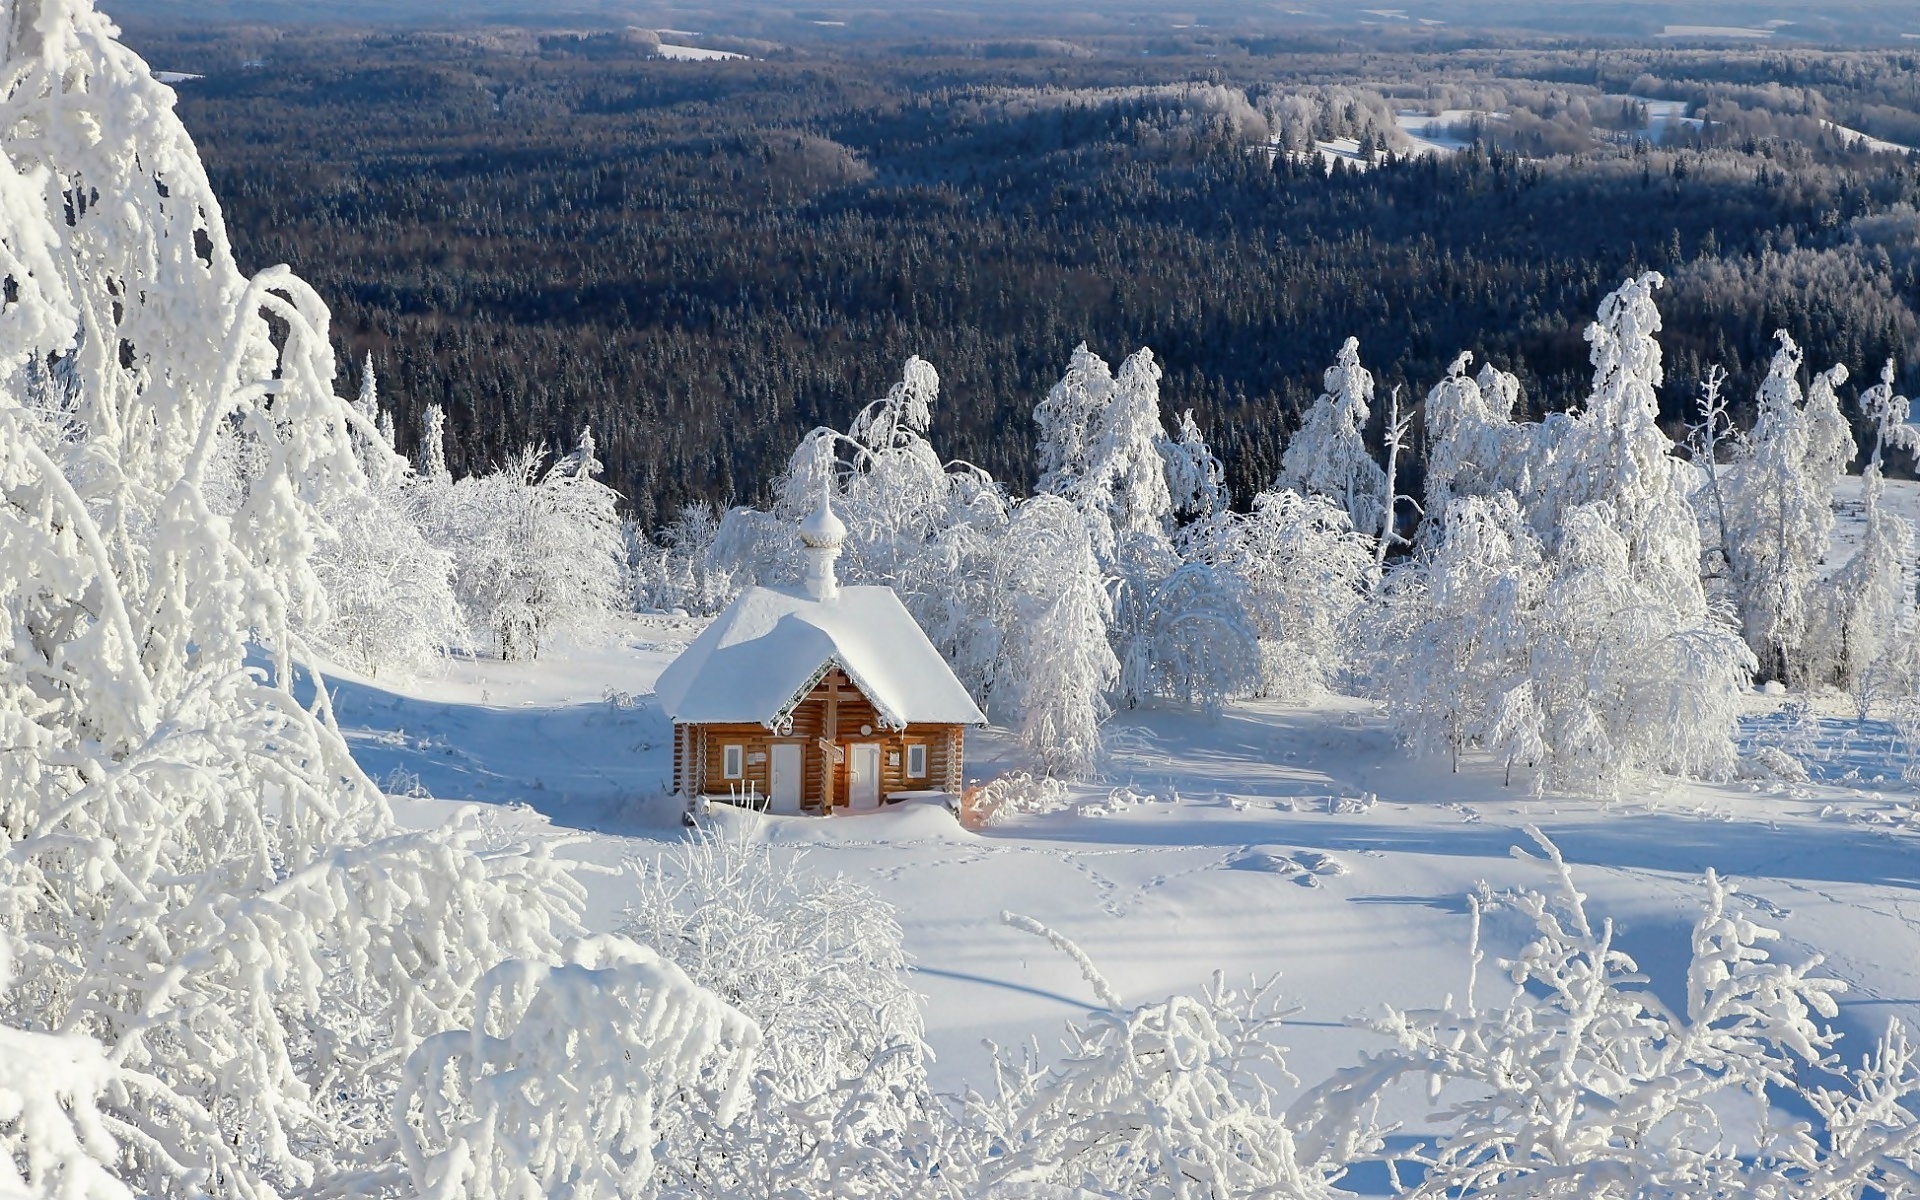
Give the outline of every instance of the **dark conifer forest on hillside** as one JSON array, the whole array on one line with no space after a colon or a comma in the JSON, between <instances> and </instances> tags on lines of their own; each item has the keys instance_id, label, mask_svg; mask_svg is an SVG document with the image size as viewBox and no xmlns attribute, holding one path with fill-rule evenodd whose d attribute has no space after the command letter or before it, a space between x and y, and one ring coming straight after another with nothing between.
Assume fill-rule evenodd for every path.
<instances>
[{"instance_id":1,"label":"dark conifer forest on hillside","mask_svg":"<svg viewBox=\"0 0 1920 1200\"><path fill-rule=\"evenodd\" d=\"M1601 296L1647 267L1667 274L1663 416L1679 431L1706 367L1721 363L1749 398L1780 327L1806 345L1810 364L1848 363L1860 384L1892 355L1911 388L1920 351L1920 158L1884 146L1920 144L1920 56L1901 51L1537 49L1376 53L1329 45L1239 45L1233 55L1125 54L1062 44L909 46L693 62L657 59L652 33L499 29L454 33L245 28L132 33L155 66L206 76L180 84L181 110L208 164L244 269L287 261L325 296L352 376L368 351L407 450L427 404L446 405L454 471L485 470L529 442L563 445L590 422L614 483L647 526L684 501L754 502L807 428L844 422L919 353L942 373L935 445L1024 491L1031 483L1032 409L1081 341L1113 360L1148 345L1163 364L1168 407L1194 410L1241 497L1271 482L1286 438L1344 337L1354 335L1383 385L1419 399L1463 349L1519 374L1535 414L1577 400L1589 375L1582 332ZM1416 109L1429 136L1468 144L1460 154L1423 153L1404 133ZM1688 117L1645 129L1647 100L1675 102ZM1352 156L1318 154L1316 142L1359 147Z\"/></svg>"}]
</instances>

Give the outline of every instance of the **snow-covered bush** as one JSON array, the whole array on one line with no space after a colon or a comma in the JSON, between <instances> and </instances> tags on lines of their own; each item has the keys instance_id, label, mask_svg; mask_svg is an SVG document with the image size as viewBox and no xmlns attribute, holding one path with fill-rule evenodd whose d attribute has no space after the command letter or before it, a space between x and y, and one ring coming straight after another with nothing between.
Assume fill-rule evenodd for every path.
<instances>
[{"instance_id":1,"label":"snow-covered bush","mask_svg":"<svg viewBox=\"0 0 1920 1200\"><path fill-rule=\"evenodd\" d=\"M962 816L971 827L986 828L1021 815L1042 815L1063 810L1071 803L1072 793L1068 785L1060 779L1046 776L1035 776L1025 771L1012 771L999 776L967 793Z\"/></svg>"},{"instance_id":2,"label":"snow-covered bush","mask_svg":"<svg viewBox=\"0 0 1920 1200\"><path fill-rule=\"evenodd\" d=\"M617 510L619 495L596 478L601 471L589 429L574 451L543 471L543 453L530 447L491 474L447 482L427 478L415 485L428 540L454 557L453 587L469 624L504 659L534 658L559 635L591 636L602 631L611 615L624 609L626 548Z\"/></svg>"},{"instance_id":3,"label":"snow-covered bush","mask_svg":"<svg viewBox=\"0 0 1920 1200\"><path fill-rule=\"evenodd\" d=\"M1310 407L1302 425L1289 440L1275 488L1328 499L1348 513L1353 528L1371 535L1381 529L1390 482L1365 445L1364 435L1374 394L1374 377L1360 364L1358 339L1348 337L1324 379L1325 392Z\"/></svg>"},{"instance_id":4,"label":"snow-covered bush","mask_svg":"<svg viewBox=\"0 0 1920 1200\"><path fill-rule=\"evenodd\" d=\"M741 1108L749 1064L762 1039L754 1024L649 950L617 937L597 937L571 943L555 963L514 960L495 965L480 981L471 1027L447 1030L428 1037L410 1054L393 1102L402 1157L415 1194L428 1200L512 1200L564 1194L582 1200L618 1200L651 1192L657 1171L658 1107L669 1097L679 1106L694 1096L725 1122Z\"/></svg>"},{"instance_id":5,"label":"snow-covered bush","mask_svg":"<svg viewBox=\"0 0 1920 1200\"><path fill-rule=\"evenodd\" d=\"M876 1198L943 1193L942 1175L965 1177L964 1163L949 1161L958 1130L929 1088L918 996L909 982L901 932L891 908L864 886L843 877L815 878L793 858L781 861L744 826L737 831L704 832L659 863L644 869L628 915L627 934L655 946L691 980L754 1020L765 1043L746 1086L751 1105L734 1114L703 1103L676 1111L663 1124L662 1180L673 1194L730 1197L821 1195Z\"/></svg>"},{"instance_id":6,"label":"snow-covered bush","mask_svg":"<svg viewBox=\"0 0 1920 1200\"><path fill-rule=\"evenodd\" d=\"M1137 1006L1126 1005L1085 954L1065 938L1030 918L1002 914L1007 925L1048 939L1076 961L1101 1004L1083 1023L1069 1022L1066 1052L1057 1063L1042 1064L1031 1050L1019 1061L996 1054L994 1094L969 1096L968 1108L986 1145L980 1168L983 1184L1054 1184L1077 1194L1145 1200L1214 1200L1258 1196L1332 1200L1341 1194L1332 1185L1345 1166L1302 1156L1274 1099L1277 1087L1292 1081L1275 1037L1280 1021L1270 985L1236 993L1217 977L1205 992Z\"/></svg>"},{"instance_id":7,"label":"snow-covered bush","mask_svg":"<svg viewBox=\"0 0 1920 1200\"><path fill-rule=\"evenodd\" d=\"M116 1081L116 1071L97 1042L83 1035L30 1032L0 1024L0 1195L28 1200L132 1200L133 1192L112 1173L118 1149L101 1108L106 1094ZM9 939L0 934L0 998L13 988L13 957Z\"/></svg>"},{"instance_id":8,"label":"snow-covered bush","mask_svg":"<svg viewBox=\"0 0 1920 1200\"><path fill-rule=\"evenodd\" d=\"M1395 1044L1330 1077L1290 1105L1287 1113L1301 1148L1336 1157L1353 1147L1353 1117L1400 1079L1423 1083L1431 1100L1444 1100L1433 1140L1395 1157L1419 1171L1398 1193L1409 1200L1446 1197L1613 1198L1671 1196L1798 1199L1910 1194L1920 1125L1908 1107L1920 1086L1906 1038L1896 1030L1861 1069L1841 1073L1831 1052L1837 1036L1828 1026L1843 982L1820 975L1818 957L1795 965L1772 960L1765 947L1779 935L1748 920L1731 906L1732 890L1709 871L1680 1007L1669 1003L1618 945L1611 921L1594 922L1558 849L1535 833L1556 882L1550 895L1528 890L1476 898L1471 968L1464 997L1436 1010L1389 1012L1370 1026ZM1497 908L1514 912L1531 930L1517 956L1498 964L1513 986L1505 1002L1482 1008L1477 985L1481 913ZM1823 1119L1817 1128L1772 1111L1780 1092L1798 1092Z\"/></svg>"}]
</instances>

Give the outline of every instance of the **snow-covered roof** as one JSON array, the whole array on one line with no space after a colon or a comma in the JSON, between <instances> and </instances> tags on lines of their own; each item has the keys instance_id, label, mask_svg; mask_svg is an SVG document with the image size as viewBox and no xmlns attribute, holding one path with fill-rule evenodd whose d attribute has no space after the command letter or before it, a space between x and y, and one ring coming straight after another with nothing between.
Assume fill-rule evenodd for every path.
<instances>
[{"instance_id":1,"label":"snow-covered roof","mask_svg":"<svg viewBox=\"0 0 1920 1200\"><path fill-rule=\"evenodd\" d=\"M875 707L884 725L898 729L910 724L986 724L985 717L890 587L842 587L832 599L818 601L800 589L748 587L661 675L655 692L670 718L681 723L757 723L773 729L785 719L830 666L838 665Z\"/></svg>"}]
</instances>

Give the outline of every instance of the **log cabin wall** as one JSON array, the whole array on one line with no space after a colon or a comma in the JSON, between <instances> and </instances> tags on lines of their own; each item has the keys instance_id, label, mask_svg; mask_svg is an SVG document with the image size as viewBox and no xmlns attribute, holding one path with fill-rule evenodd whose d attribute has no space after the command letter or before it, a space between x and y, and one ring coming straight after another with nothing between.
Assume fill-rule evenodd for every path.
<instances>
[{"instance_id":1,"label":"log cabin wall","mask_svg":"<svg viewBox=\"0 0 1920 1200\"><path fill-rule=\"evenodd\" d=\"M964 726L912 725L901 732L884 727L876 710L839 668L832 669L794 710L790 730L778 736L759 724L715 724L678 727L675 740L675 787L684 793L693 784L706 795L725 796L749 790L763 799L771 795L771 748L787 742L801 746L803 808L820 809L825 796L836 806L846 806L851 800L850 775L846 761L837 763L821 746L822 739L842 749L861 742L880 745L882 795L940 789L957 794L962 782ZM726 777L726 746L741 746L741 776ZM913 745L926 747L926 774L910 775Z\"/></svg>"}]
</instances>

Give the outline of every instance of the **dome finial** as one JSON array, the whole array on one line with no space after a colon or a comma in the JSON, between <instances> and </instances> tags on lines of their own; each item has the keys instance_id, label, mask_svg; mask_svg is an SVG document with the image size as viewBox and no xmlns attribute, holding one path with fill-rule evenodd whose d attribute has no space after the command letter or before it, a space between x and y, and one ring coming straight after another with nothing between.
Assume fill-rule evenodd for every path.
<instances>
[{"instance_id":1,"label":"dome finial","mask_svg":"<svg viewBox=\"0 0 1920 1200\"><path fill-rule=\"evenodd\" d=\"M829 473L823 477L819 501L813 512L801 523L799 533L805 549L806 562L805 585L809 594L817 600L831 600L837 595L838 587L834 564L847 536L847 527L833 511L831 503L833 476Z\"/></svg>"}]
</instances>

